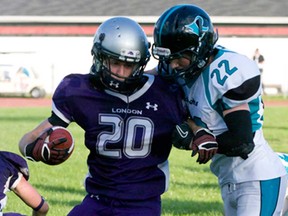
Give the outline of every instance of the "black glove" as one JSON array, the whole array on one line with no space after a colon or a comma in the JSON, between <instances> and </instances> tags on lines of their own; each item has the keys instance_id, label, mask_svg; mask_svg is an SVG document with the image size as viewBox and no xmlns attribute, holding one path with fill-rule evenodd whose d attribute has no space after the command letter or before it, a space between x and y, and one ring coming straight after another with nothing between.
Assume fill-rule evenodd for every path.
<instances>
[{"instance_id":1,"label":"black glove","mask_svg":"<svg viewBox=\"0 0 288 216\"><path fill-rule=\"evenodd\" d=\"M193 152L192 153L192 157L196 155L198 152L198 157L197 162L199 162L199 164L204 164L208 162L217 152L218 148L218 144L216 140L216 138L213 133L211 133L208 129L202 128L196 132L196 133L193 139L192 148Z\"/></svg>"},{"instance_id":2,"label":"black glove","mask_svg":"<svg viewBox=\"0 0 288 216\"><path fill-rule=\"evenodd\" d=\"M194 135L190 127L187 122L184 122L183 124L177 125L172 134L172 142L173 146L179 149L191 150L190 145L192 141Z\"/></svg>"}]
</instances>

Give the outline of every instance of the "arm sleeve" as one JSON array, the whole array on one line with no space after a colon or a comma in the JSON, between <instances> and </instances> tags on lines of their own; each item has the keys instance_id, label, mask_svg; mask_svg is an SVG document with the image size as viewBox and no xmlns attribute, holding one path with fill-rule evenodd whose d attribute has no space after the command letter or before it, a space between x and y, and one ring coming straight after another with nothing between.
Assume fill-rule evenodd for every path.
<instances>
[{"instance_id":1,"label":"arm sleeve","mask_svg":"<svg viewBox=\"0 0 288 216\"><path fill-rule=\"evenodd\" d=\"M237 148L238 147L245 146L248 144L254 145L253 142L253 138L252 125L249 111L245 110L240 110L227 114L224 118L224 120L227 126L228 129L229 130L217 136L216 139L219 145L219 153L223 153L224 154L228 151L229 151L235 147Z\"/></svg>"},{"instance_id":2,"label":"arm sleeve","mask_svg":"<svg viewBox=\"0 0 288 216\"><path fill-rule=\"evenodd\" d=\"M61 126L66 128L66 126L67 128L69 124L64 121L60 118L52 111L52 113L50 117L48 119L49 123L53 125L54 126Z\"/></svg>"}]
</instances>

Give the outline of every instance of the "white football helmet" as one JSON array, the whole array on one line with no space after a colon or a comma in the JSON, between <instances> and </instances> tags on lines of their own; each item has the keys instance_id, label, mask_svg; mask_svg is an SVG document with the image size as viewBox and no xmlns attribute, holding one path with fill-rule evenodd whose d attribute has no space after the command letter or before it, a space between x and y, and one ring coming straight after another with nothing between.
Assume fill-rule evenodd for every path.
<instances>
[{"instance_id":1,"label":"white football helmet","mask_svg":"<svg viewBox=\"0 0 288 216\"><path fill-rule=\"evenodd\" d=\"M93 64L90 74L94 77L95 84L99 86L99 83L105 88L122 93L132 93L138 86L141 81L145 66L149 60L150 56L149 48L150 46L145 33L139 24L131 19L126 17L115 17L110 19L109 19L101 24L95 34L92 48ZM135 64L135 68L130 76L125 78L120 76L121 79L116 79L113 77L119 77L119 75L113 73L104 61L109 62L111 58L122 61Z\"/></svg>"}]
</instances>

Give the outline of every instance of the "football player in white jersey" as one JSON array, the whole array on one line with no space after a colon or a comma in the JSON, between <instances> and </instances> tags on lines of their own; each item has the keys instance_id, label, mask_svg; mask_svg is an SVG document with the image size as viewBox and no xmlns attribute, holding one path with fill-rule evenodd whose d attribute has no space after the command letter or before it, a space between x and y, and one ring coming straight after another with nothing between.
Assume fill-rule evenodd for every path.
<instances>
[{"instance_id":1,"label":"football player in white jersey","mask_svg":"<svg viewBox=\"0 0 288 216\"><path fill-rule=\"evenodd\" d=\"M192 142L192 148L188 142L181 142L179 148L198 150L199 154L198 163L205 163L212 157L210 169L217 176L224 205L225 215L229 216L280 215L283 204L287 182L285 169L275 152L271 148L265 139L262 131L264 106L262 102L261 93L260 73L256 63L245 56L216 45L218 35L214 28L209 16L204 10L194 5L187 5L183 4L171 7L163 13L155 24L154 35L154 43L152 49L153 56L159 60L158 69L158 74L176 80L182 87L185 94L185 100L189 109L192 120L202 128L199 133L199 127L192 127L195 137L203 136L203 141ZM213 141L213 134L218 143L209 142L209 146L204 143L208 140ZM184 125L178 125L183 129Z\"/></svg>"},{"instance_id":2,"label":"football player in white jersey","mask_svg":"<svg viewBox=\"0 0 288 216\"><path fill-rule=\"evenodd\" d=\"M278 156L280 157L281 161L285 168L288 173L288 155L287 153L277 152ZM288 188L286 188L286 193L285 197L284 206L282 212L282 216L288 216Z\"/></svg>"}]
</instances>

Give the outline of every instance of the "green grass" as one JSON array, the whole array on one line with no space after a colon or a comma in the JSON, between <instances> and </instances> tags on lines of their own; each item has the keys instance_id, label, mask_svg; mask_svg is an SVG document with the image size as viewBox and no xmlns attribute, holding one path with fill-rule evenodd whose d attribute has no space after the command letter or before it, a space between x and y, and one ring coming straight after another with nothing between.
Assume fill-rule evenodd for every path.
<instances>
[{"instance_id":1,"label":"green grass","mask_svg":"<svg viewBox=\"0 0 288 216\"><path fill-rule=\"evenodd\" d=\"M223 206L216 178L209 170L209 164L201 165L195 163L196 158L190 158L190 152L173 149L170 158L170 189L162 196L163 210L163 216L217 216L223 215L222 210ZM64 216L77 204L81 202L85 194L83 185L83 181L87 171L86 162L86 157L88 153L83 143L83 131L75 124L68 126L75 138L76 144L75 149L70 159L64 163L58 166L49 166L42 163L35 163L28 161L31 176L30 181L48 201L50 206L49 216ZM19 153L18 147L18 143L23 134L31 130L50 114L50 108L0 108L0 149ZM288 152L288 132L288 107L267 107L265 113L264 135L275 151ZM8 195L8 202L5 211L15 211L24 214L31 215L31 210L11 191Z\"/></svg>"}]
</instances>

